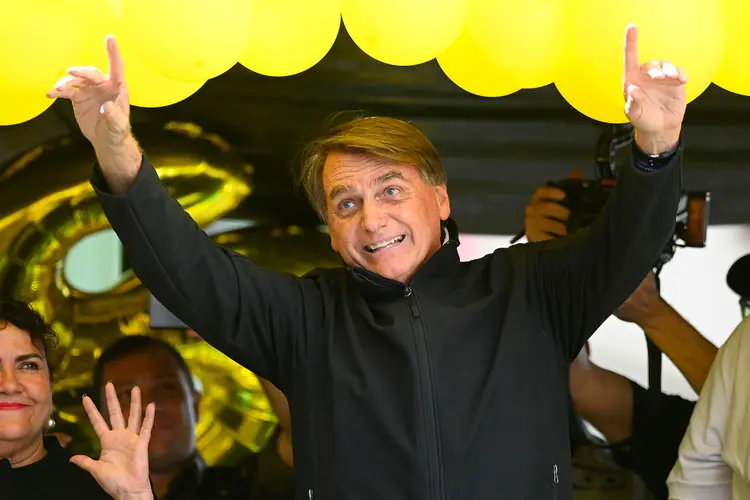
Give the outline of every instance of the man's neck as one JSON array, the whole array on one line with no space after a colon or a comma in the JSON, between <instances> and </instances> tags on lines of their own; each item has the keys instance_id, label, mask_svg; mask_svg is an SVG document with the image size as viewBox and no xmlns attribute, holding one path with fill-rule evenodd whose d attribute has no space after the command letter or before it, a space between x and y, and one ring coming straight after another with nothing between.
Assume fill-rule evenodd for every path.
<instances>
[{"instance_id":1,"label":"man's neck","mask_svg":"<svg viewBox=\"0 0 750 500\"><path fill-rule=\"evenodd\" d=\"M9 460L12 468L17 468L26 466L34 463L44 458L46 452L43 445L43 439L41 435L29 443L18 444L14 443L4 446L0 445L0 458Z\"/></svg>"}]
</instances>

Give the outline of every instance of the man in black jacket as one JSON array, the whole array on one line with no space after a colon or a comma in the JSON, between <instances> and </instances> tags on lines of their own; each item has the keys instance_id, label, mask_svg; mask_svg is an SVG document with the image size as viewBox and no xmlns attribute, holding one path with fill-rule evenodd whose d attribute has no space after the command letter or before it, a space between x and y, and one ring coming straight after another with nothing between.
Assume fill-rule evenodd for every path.
<instances>
[{"instance_id":1,"label":"man in black jacket","mask_svg":"<svg viewBox=\"0 0 750 500\"><path fill-rule=\"evenodd\" d=\"M123 66L115 41L109 37L110 76L92 68L73 68L48 96L72 99L79 127L95 148L99 163L92 180L108 218L123 243L137 274L161 303L218 349L280 388L289 397L294 433L294 463L297 496L309 499L501 499L515 500L570 499L572 495L567 415L568 367L587 339L638 285L673 231L680 189L680 132L686 104L683 73L668 62L638 64L635 26L626 33L624 86L625 110L636 131L633 166L625 170L607 208L588 233L555 241L511 247L471 262L459 262L457 227L452 221L442 165L432 144L410 124L387 118L358 119L337 129L309 149L303 177L313 202L327 220L333 245L349 267L315 271L302 278L263 271L247 259L215 246L165 189L130 133L128 97Z\"/></svg>"}]
</instances>

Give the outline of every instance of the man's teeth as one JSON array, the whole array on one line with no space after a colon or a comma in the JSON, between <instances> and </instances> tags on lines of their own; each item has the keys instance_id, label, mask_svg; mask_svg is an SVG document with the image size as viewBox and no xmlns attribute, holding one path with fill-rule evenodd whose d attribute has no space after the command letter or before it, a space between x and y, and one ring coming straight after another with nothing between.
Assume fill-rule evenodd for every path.
<instances>
[{"instance_id":1,"label":"man's teeth","mask_svg":"<svg viewBox=\"0 0 750 500\"><path fill-rule=\"evenodd\" d=\"M383 248L393 245L397 244L403 241L405 237L404 235L400 235L396 237L389 240L366 246L365 248L370 252L374 252Z\"/></svg>"}]
</instances>

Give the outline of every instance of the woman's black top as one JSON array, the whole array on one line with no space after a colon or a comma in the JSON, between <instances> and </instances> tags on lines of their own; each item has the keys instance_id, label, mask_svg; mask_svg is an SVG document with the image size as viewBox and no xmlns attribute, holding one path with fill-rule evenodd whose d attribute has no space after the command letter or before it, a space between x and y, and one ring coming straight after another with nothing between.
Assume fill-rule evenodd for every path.
<instances>
[{"instance_id":1,"label":"woman's black top","mask_svg":"<svg viewBox=\"0 0 750 500\"><path fill-rule=\"evenodd\" d=\"M111 500L112 498L103 490L89 473L69 462L71 455L61 447L56 437L44 437L44 444L46 452L45 457L39 461L23 467L11 468L10 463L7 459L0 459L0 497L4 500L40 500L44 499L79 500Z\"/></svg>"}]
</instances>

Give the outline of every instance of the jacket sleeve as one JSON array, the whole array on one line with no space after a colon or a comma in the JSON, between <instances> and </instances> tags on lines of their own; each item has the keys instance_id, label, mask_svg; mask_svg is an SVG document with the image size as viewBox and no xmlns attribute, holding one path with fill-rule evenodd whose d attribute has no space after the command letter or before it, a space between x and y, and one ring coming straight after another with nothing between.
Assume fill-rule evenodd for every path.
<instances>
[{"instance_id":1,"label":"jacket sleeve","mask_svg":"<svg viewBox=\"0 0 750 500\"><path fill-rule=\"evenodd\" d=\"M745 372L742 367L750 352L750 320L744 320L719 351L702 391L679 449L678 459L668 478L669 496L670 500L730 500L732 496L733 469L725 462L725 457L741 457L739 461L744 462L747 439L745 433L745 426L732 423L732 417L738 417L741 422L746 416L742 407L746 399L745 394L735 394L734 385L738 384L744 392L747 383L741 374Z\"/></svg>"},{"instance_id":2,"label":"jacket sleeve","mask_svg":"<svg viewBox=\"0 0 750 500\"><path fill-rule=\"evenodd\" d=\"M91 180L106 215L121 242L137 276L164 306L211 345L260 376L279 385L282 374L294 369L305 348L305 334L321 309L323 301L315 281L262 270L245 257L217 246L184 210L162 184L155 170L144 155L141 169L132 187L122 195L112 195L100 170L96 168Z\"/></svg>"},{"instance_id":3,"label":"jacket sleeve","mask_svg":"<svg viewBox=\"0 0 750 500\"><path fill-rule=\"evenodd\" d=\"M527 297L532 311L542 322L569 361L575 358L588 339L596 330L631 294L654 265L657 257L674 232L681 189L682 146L680 146L668 164L655 171L646 171L633 162L620 173L617 185L601 214L591 226L568 237L522 246L527 254Z\"/></svg>"}]
</instances>

